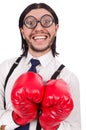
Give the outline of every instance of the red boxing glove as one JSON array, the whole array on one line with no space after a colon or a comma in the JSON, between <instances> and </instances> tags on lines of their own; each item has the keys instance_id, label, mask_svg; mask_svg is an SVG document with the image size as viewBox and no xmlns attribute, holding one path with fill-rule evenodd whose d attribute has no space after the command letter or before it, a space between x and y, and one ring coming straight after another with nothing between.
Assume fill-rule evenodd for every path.
<instances>
[{"instance_id":1,"label":"red boxing glove","mask_svg":"<svg viewBox=\"0 0 86 130\"><path fill-rule=\"evenodd\" d=\"M51 80L46 83L45 88L45 93L44 98L42 104L42 113L39 118L39 120L41 127L45 130L56 130L59 126L61 121L65 120L68 116L72 110L73 108L73 102L69 89L69 87L66 82L65 82L61 79L57 79L59 80Z\"/></svg>"},{"instance_id":2,"label":"red boxing glove","mask_svg":"<svg viewBox=\"0 0 86 130\"><path fill-rule=\"evenodd\" d=\"M11 94L11 101L14 109L13 114L14 115L12 115L15 122L20 125L24 125L28 123L37 117L38 104L42 101L43 96L44 92L44 88L42 78L41 76L33 72L28 72L23 74L16 80L16 81L13 87Z\"/></svg>"}]
</instances>

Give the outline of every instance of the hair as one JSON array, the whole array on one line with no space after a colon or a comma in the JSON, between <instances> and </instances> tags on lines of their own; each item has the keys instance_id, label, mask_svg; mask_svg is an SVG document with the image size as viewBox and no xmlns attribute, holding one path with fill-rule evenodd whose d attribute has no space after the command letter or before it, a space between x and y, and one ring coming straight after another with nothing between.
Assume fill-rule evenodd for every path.
<instances>
[{"instance_id":1,"label":"hair","mask_svg":"<svg viewBox=\"0 0 86 130\"><path fill-rule=\"evenodd\" d=\"M21 14L19 20L19 28L22 28L23 26L23 21L25 17L27 14L28 13L32 10L34 9L38 9L42 8L45 9L51 13L55 20L55 24L58 24L59 23L58 18L56 14L52 8L46 4L44 3L34 3L26 7L22 13ZM23 53L22 55L25 56L27 56L28 51L29 47L26 41L23 37L21 33L22 46L21 46ZM55 58L55 55L59 54L56 52L56 35L55 37L51 47L52 53Z\"/></svg>"}]
</instances>

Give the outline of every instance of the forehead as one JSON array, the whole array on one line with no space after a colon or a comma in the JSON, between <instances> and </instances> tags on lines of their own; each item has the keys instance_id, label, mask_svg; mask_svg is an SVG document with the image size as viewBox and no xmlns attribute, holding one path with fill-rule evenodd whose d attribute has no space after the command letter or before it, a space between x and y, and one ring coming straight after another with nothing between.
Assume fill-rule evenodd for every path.
<instances>
[{"instance_id":1,"label":"forehead","mask_svg":"<svg viewBox=\"0 0 86 130\"><path fill-rule=\"evenodd\" d=\"M40 9L34 9L32 10L28 13L27 14L25 17L29 16L30 15L37 17L35 18L40 18L42 16L46 14L48 14L52 16L52 14L47 10L42 8Z\"/></svg>"}]
</instances>

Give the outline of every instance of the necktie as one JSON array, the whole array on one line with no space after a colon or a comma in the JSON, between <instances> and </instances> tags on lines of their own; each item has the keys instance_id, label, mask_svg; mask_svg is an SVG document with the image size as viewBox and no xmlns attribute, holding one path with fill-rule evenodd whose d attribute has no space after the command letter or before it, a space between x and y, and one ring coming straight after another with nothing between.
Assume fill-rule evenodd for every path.
<instances>
[{"instance_id":1,"label":"necktie","mask_svg":"<svg viewBox=\"0 0 86 130\"><path fill-rule=\"evenodd\" d=\"M33 71L33 72L37 73L36 66L40 64L40 61L36 59L31 59L30 61L32 66L31 67L29 70L29 71Z\"/></svg>"},{"instance_id":2,"label":"necktie","mask_svg":"<svg viewBox=\"0 0 86 130\"><path fill-rule=\"evenodd\" d=\"M36 73L37 73L36 66L40 64L40 61L36 59L31 58L33 59L30 60L31 64L31 68L27 71L32 71ZM21 126L15 129L16 130L29 130L29 124L25 124L27 125ZM39 125L38 124L37 122L37 128L35 129L39 130L37 129ZM40 128L40 130L41 130L41 129Z\"/></svg>"}]
</instances>

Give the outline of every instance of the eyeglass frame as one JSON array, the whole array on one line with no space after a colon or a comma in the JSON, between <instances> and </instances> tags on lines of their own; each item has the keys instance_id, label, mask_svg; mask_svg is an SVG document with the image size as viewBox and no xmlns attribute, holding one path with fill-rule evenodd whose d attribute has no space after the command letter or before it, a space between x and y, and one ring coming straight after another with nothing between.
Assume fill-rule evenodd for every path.
<instances>
[{"instance_id":1,"label":"eyeglass frame","mask_svg":"<svg viewBox=\"0 0 86 130\"><path fill-rule=\"evenodd\" d=\"M42 27L46 28L50 27L54 22L55 24L55 19L50 15L48 14L43 15L40 19L41 20L37 20L37 18L35 18L35 17L31 15L26 17L23 22L23 23L26 27L30 29L34 29L37 25L39 23L40 23ZM41 21L44 16L49 16L51 18L52 22L49 26L43 26L41 22ZM26 21L28 17L33 17L34 18L36 22L35 26L31 28L27 26L26 22L24 21Z\"/></svg>"}]
</instances>

